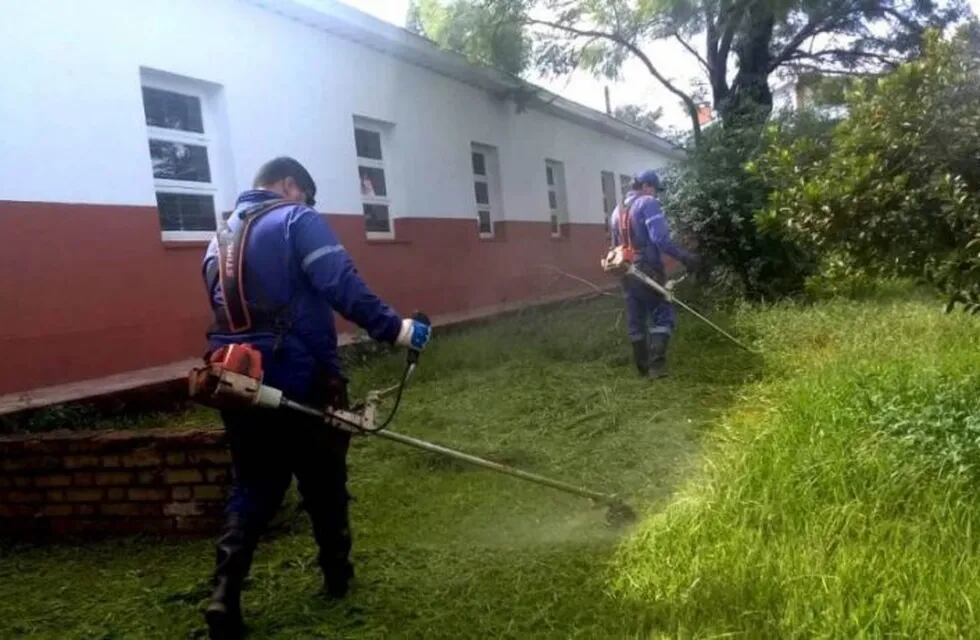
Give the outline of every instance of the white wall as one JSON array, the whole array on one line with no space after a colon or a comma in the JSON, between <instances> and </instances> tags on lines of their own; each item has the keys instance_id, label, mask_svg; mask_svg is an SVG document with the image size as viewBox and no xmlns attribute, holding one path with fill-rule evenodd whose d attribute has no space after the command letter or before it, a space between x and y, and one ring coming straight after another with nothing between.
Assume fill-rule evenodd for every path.
<instances>
[{"instance_id":1,"label":"white wall","mask_svg":"<svg viewBox=\"0 0 980 640\"><path fill-rule=\"evenodd\" d=\"M483 91L238 0L33 0L6 4L0 27L0 56L6 63L0 78L0 200L155 205L140 87L141 66L216 84L223 157L212 160L213 170L228 169L220 181L220 207L229 209L236 191L247 188L258 165L275 155L292 155L308 166L318 183L318 208L325 212L359 214L361 210L351 117L357 115L394 123L391 147L385 148L395 216L475 217L470 152L471 141L494 146L499 150L505 219L547 221L544 159L549 158L564 162L571 222L601 222L601 170L629 173L669 163L664 156L533 109L517 115L513 104L498 100Z\"/></svg>"}]
</instances>

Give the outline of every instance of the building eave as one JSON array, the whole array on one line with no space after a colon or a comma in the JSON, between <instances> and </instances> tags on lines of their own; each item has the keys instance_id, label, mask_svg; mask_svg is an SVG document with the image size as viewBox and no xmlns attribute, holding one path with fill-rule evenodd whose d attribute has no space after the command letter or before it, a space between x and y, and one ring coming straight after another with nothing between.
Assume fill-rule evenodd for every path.
<instances>
[{"instance_id":1,"label":"building eave","mask_svg":"<svg viewBox=\"0 0 980 640\"><path fill-rule=\"evenodd\" d=\"M430 40L352 8L334 0L242 0L251 4L322 31L361 45L485 91L501 99L518 98L521 106L549 114L676 159L684 158L684 150L662 137L560 96L538 86L490 67L474 64L462 55L441 49Z\"/></svg>"}]
</instances>

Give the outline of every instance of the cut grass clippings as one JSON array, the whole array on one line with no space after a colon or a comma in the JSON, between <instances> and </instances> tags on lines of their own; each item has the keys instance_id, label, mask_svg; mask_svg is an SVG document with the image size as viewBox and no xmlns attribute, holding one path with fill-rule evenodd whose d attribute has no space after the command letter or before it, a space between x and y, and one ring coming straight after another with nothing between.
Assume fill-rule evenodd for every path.
<instances>
[{"instance_id":1,"label":"cut grass clippings","mask_svg":"<svg viewBox=\"0 0 980 640\"><path fill-rule=\"evenodd\" d=\"M980 398L980 324L975 317L941 315L937 301L902 292L880 299L741 309L720 321L761 346L764 357L747 355L685 316L671 353L672 377L653 383L637 379L631 367L619 303L603 300L514 316L479 328L439 336L425 355L394 429L622 496L641 511L641 523L626 533L605 527L602 511L577 498L383 442L357 440L351 458L357 588L346 601L331 604L319 597L315 550L306 519L287 508L280 529L261 544L243 604L255 638L341 638L974 637L979 626L974 612L980 601L980 556L975 532L980 524ZM79 545L0 547L0 637L63 638L202 638L200 613L207 594L213 543L132 539ZM400 374L401 355L368 359L350 370L357 392L383 386Z\"/></svg>"},{"instance_id":2,"label":"cut grass clippings","mask_svg":"<svg viewBox=\"0 0 980 640\"><path fill-rule=\"evenodd\" d=\"M635 620L609 592L609 563L624 532L605 525L605 509L582 499L382 441L357 439L350 460L356 588L343 603L329 603L320 596L315 547L304 515L286 516L284 528L261 543L243 603L253 638L574 638L631 637ZM393 429L606 492L616 492L646 512L658 508L693 465L702 434L733 401L741 385L757 374L759 364L690 322L684 323L672 355L673 377L654 383L635 376L618 300L602 300L519 314L478 328L439 335L424 355ZM203 607L213 560L213 541L164 541L133 539L73 545L0 547L0 638L201 638ZM355 397L396 380L405 359L400 354L368 359L349 369Z\"/></svg>"}]
</instances>

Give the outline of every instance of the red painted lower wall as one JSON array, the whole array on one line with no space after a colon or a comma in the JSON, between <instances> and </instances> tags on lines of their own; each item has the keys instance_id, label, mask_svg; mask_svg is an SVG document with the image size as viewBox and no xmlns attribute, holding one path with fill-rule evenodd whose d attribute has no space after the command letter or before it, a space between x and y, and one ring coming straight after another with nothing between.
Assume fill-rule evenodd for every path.
<instances>
[{"instance_id":1,"label":"red painted lower wall","mask_svg":"<svg viewBox=\"0 0 980 640\"><path fill-rule=\"evenodd\" d=\"M209 315L199 270L205 243L163 244L155 207L12 202L0 200L0 394L124 372L196 356L202 352ZM596 281L603 277L597 263L606 243L603 225L570 225L564 238L552 239L548 222L498 222L496 239L480 240L474 219L403 218L396 221L396 241L366 241L362 216L330 215L328 219L354 258L361 275L379 295L405 314L419 308L436 315L533 298L563 290L582 289L582 285L540 267L549 264Z\"/></svg>"}]
</instances>

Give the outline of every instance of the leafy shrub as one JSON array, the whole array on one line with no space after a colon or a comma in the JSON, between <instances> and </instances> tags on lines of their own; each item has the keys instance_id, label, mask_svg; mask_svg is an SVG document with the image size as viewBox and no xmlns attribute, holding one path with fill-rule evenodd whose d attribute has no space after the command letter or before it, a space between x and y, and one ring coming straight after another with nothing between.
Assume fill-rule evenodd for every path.
<instances>
[{"instance_id":1,"label":"leafy shrub","mask_svg":"<svg viewBox=\"0 0 980 640\"><path fill-rule=\"evenodd\" d=\"M807 275L816 270L813 254L803 251L795 239L770 228L759 227L755 213L766 206L771 188L763 176L751 171L757 158L766 153L769 146L778 143L788 145L802 135L814 140L829 129L830 123L814 115L805 113L760 125L742 126L728 124L711 127L705 131L701 142L680 165L668 173L668 188L663 197L665 209L676 217L681 234L693 238L703 256L722 271L736 277L742 293L753 299L774 298L801 292Z\"/></svg>"},{"instance_id":2,"label":"leafy shrub","mask_svg":"<svg viewBox=\"0 0 980 640\"><path fill-rule=\"evenodd\" d=\"M756 180L763 180L774 189L763 212L756 218L761 228L800 242L814 253L844 257L851 266L873 274L920 277L932 283L947 295L951 305L958 302L980 313L980 56L965 36L946 42L934 33L928 37L923 58L910 62L875 82L857 83L848 97L850 116L834 129L829 153L824 139L807 137L773 142L750 169Z\"/></svg>"}]
</instances>

